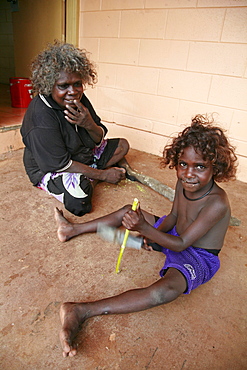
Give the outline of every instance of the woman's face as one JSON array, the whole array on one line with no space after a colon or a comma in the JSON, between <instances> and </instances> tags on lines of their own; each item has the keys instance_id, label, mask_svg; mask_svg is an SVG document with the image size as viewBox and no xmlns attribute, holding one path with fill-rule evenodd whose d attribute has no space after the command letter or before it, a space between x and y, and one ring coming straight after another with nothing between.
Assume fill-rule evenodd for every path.
<instances>
[{"instance_id":1,"label":"woman's face","mask_svg":"<svg viewBox=\"0 0 247 370\"><path fill-rule=\"evenodd\" d=\"M80 101L82 97L83 93L83 85L81 75L77 72L69 73L64 71L60 71L60 76L54 85L52 91L51 95L53 99L61 108L65 109L66 105L71 105L69 106L75 107L74 100Z\"/></svg>"}]
</instances>

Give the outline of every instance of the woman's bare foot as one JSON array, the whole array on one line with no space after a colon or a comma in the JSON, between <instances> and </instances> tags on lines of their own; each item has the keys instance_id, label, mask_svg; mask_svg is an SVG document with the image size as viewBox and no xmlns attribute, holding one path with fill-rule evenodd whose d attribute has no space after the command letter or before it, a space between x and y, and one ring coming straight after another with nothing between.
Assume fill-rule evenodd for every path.
<instances>
[{"instance_id":1,"label":"woman's bare foot","mask_svg":"<svg viewBox=\"0 0 247 370\"><path fill-rule=\"evenodd\" d=\"M66 357L68 356L71 357L75 356L77 352L77 346L74 342L75 339L80 330L83 323L88 316L88 312L86 304L82 303L73 303L67 302L63 303L60 309L60 317L62 325L62 328L60 332L60 340L63 351L63 356Z\"/></svg>"},{"instance_id":2,"label":"woman's bare foot","mask_svg":"<svg viewBox=\"0 0 247 370\"><path fill-rule=\"evenodd\" d=\"M73 224L72 224L63 216L63 212L57 208L54 209L55 213L55 219L57 223L58 228L57 232L58 238L61 242L65 242L72 238L75 235L73 231L74 229Z\"/></svg>"}]
</instances>

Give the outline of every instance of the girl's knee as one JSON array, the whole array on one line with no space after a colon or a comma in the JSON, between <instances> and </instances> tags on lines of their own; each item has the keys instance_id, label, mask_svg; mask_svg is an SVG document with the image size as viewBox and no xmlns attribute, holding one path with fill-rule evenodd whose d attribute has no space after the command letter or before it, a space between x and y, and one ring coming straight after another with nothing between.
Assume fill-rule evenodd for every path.
<instances>
[{"instance_id":1,"label":"girl's knee","mask_svg":"<svg viewBox=\"0 0 247 370\"><path fill-rule=\"evenodd\" d=\"M175 299L176 298L171 299L171 297L177 297L177 296L173 290L168 289L164 289L160 290L160 289L157 291L155 291L151 293L151 297L152 305L155 306L162 305L167 303Z\"/></svg>"},{"instance_id":2,"label":"girl's knee","mask_svg":"<svg viewBox=\"0 0 247 370\"><path fill-rule=\"evenodd\" d=\"M183 292L175 286L170 282L166 282L161 280L161 284L158 284L158 286L155 286L155 289L151 289L150 296L151 301L153 306L163 305L172 301L179 297Z\"/></svg>"}]
</instances>

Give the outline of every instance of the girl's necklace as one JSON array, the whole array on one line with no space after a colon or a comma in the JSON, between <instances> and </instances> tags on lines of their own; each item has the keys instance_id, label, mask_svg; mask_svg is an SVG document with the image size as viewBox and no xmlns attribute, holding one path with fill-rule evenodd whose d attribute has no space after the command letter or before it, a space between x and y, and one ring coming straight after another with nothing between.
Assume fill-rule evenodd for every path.
<instances>
[{"instance_id":1,"label":"girl's necklace","mask_svg":"<svg viewBox=\"0 0 247 370\"><path fill-rule=\"evenodd\" d=\"M199 197L194 199L192 199L186 196L184 188L183 190L183 194L186 199L190 201L196 201L201 199L205 197L212 191L214 184L214 179L210 188L206 193Z\"/></svg>"}]
</instances>

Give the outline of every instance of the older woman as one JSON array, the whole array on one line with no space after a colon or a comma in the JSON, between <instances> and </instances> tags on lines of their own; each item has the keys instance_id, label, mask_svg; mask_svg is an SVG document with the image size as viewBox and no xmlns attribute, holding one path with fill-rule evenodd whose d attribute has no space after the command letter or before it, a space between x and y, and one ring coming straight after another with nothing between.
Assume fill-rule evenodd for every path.
<instances>
[{"instance_id":1,"label":"older woman","mask_svg":"<svg viewBox=\"0 0 247 370\"><path fill-rule=\"evenodd\" d=\"M28 107L22 124L21 133L25 147L23 159L26 171L33 185L46 191L63 203L66 209L77 216L81 216L91 211L91 200L95 181L104 181L115 184L125 178L125 169L120 167L125 161L124 157L130 148L128 143L124 138L104 139L108 129L101 122L84 92L85 86L95 84L97 77L95 69L88 57L86 51L76 48L70 44L55 42L37 56L33 61L31 66L32 72L32 80L34 91L37 94Z\"/></svg>"}]
</instances>

